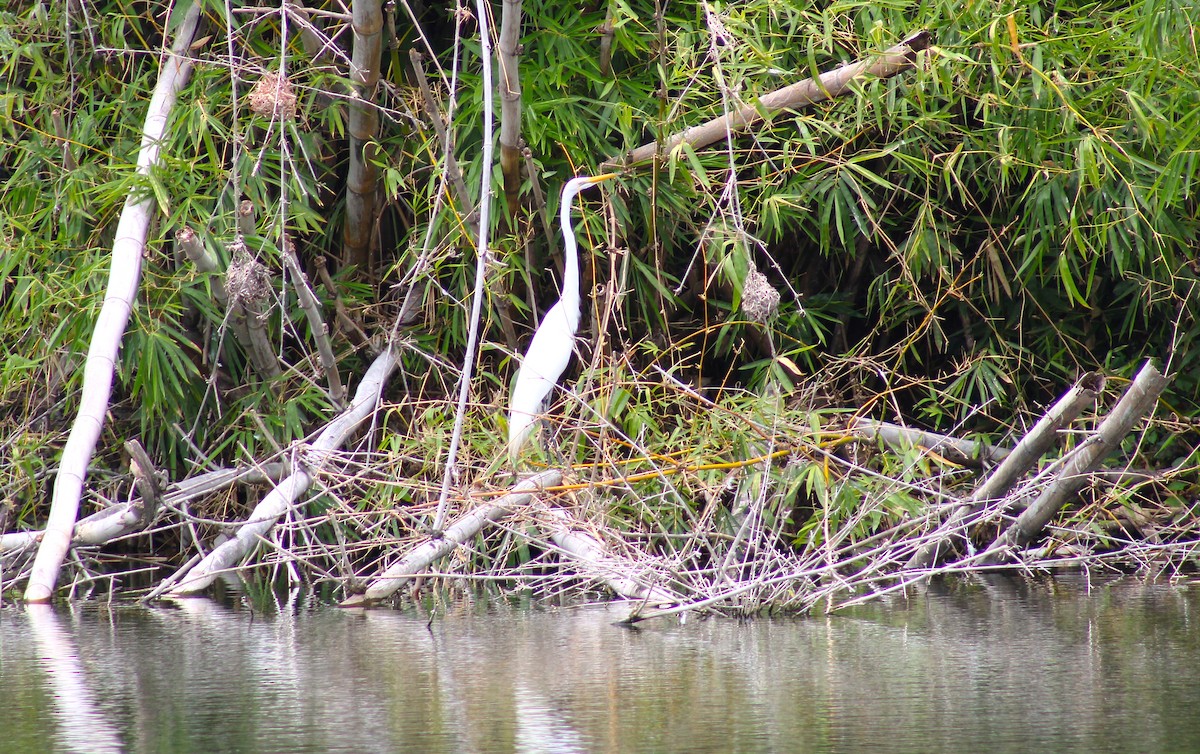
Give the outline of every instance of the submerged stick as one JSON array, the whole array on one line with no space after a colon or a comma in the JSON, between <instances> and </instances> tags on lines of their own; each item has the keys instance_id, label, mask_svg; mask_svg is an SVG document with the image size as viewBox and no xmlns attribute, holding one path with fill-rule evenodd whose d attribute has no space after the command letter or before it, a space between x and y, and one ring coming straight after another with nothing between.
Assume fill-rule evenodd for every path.
<instances>
[{"instance_id":1,"label":"submerged stick","mask_svg":"<svg viewBox=\"0 0 1200 754\"><path fill-rule=\"evenodd\" d=\"M342 445L349 434L377 408L384 385L397 363L396 350L389 347L378 356L364 375L350 406L326 426L304 455L303 462L258 504L247 522L242 525L234 536L208 554L170 594L174 596L192 596L206 589L222 571L231 567L256 547L260 540L289 508L309 487L317 472L326 465L333 450Z\"/></svg>"},{"instance_id":2,"label":"submerged stick","mask_svg":"<svg viewBox=\"0 0 1200 754\"><path fill-rule=\"evenodd\" d=\"M364 593L352 596L340 603L339 607L367 607L389 597L407 581L425 571L434 563L474 536L486 525L500 521L512 515L521 507L528 504L536 493L560 483L562 479L561 471L552 469L529 477L513 487L510 493L487 505L480 506L459 518L438 536L429 538L387 569L372 581Z\"/></svg>"},{"instance_id":3,"label":"submerged stick","mask_svg":"<svg viewBox=\"0 0 1200 754\"><path fill-rule=\"evenodd\" d=\"M139 288L142 260L155 201L153 193L144 191L140 180L127 199L116 228L105 300L94 327L85 365L80 407L63 452L60 468L55 483L47 527L36 555L24 598L31 603L49 602L56 585L61 565L69 549L87 472L107 412L119 348ZM182 19L172 49L164 55L161 72L146 114L136 171L145 178L160 161L160 151L168 120L178 94L189 78L193 64L186 55L198 28L201 4L193 4Z\"/></svg>"}]
</instances>

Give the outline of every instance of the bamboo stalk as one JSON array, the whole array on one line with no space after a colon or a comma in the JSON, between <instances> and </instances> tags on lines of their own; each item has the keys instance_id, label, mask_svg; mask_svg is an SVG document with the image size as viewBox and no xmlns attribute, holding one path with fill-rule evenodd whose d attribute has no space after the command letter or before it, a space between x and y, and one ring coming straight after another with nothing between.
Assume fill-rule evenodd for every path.
<instances>
[{"instance_id":1,"label":"bamboo stalk","mask_svg":"<svg viewBox=\"0 0 1200 754\"><path fill-rule=\"evenodd\" d=\"M1146 362L1117 404L1089 439L1078 447L1066 461L1053 483L1049 484L1021 515L993 543L982 555L981 562L989 564L1001 564L1015 548L1025 547L1037 538L1059 509L1088 482L1089 475L1132 429L1134 425L1153 409L1159 397L1170 381L1155 368L1152 363Z\"/></svg>"},{"instance_id":2,"label":"bamboo stalk","mask_svg":"<svg viewBox=\"0 0 1200 754\"><path fill-rule=\"evenodd\" d=\"M360 274L368 273L370 248L375 222L375 199L377 172L374 163L376 138L379 126L379 116L373 100L380 73L383 20L380 0L354 0L352 7L353 48L350 76L355 88L355 96L351 98L347 126L350 140L345 222L343 235L345 262L358 267Z\"/></svg>"},{"instance_id":3,"label":"bamboo stalk","mask_svg":"<svg viewBox=\"0 0 1200 754\"><path fill-rule=\"evenodd\" d=\"M497 45L499 68L500 120L500 163L510 227L516 228L516 216L520 203L522 138L521 133L521 92L518 54L522 12L522 0L503 0L500 31Z\"/></svg>"},{"instance_id":4,"label":"bamboo stalk","mask_svg":"<svg viewBox=\"0 0 1200 754\"><path fill-rule=\"evenodd\" d=\"M659 154L669 154L684 144L699 149L726 138L728 134L749 129L771 114L818 103L848 93L850 84L855 80L866 75L888 78L915 66L917 53L927 48L932 43L932 35L925 29L914 33L898 44L876 55L871 55L853 63L845 64L814 79L810 78L776 90L760 97L757 102L746 106L741 109L687 129L668 138L661 144L652 142L639 146L622 157L604 164L605 168L627 167L647 161Z\"/></svg>"},{"instance_id":5,"label":"bamboo stalk","mask_svg":"<svg viewBox=\"0 0 1200 754\"><path fill-rule=\"evenodd\" d=\"M142 260L154 204L153 195L138 187L128 197L117 225L105 298L94 328L85 366L79 411L68 438L54 487L49 519L34 562L24 598L31 603L47 602L51 599L62 563L69 549L89 463L99 437L108 405L120 343L129 319L139 286ZM158 161L168 119L178 94L189 78L192 65L186 54L196 33L200 16L199 3L191 6L184 17L171 50L164 55L161 72L147 112L137 164L137 174L147 176Z\"/></svg>"}]
</instances>

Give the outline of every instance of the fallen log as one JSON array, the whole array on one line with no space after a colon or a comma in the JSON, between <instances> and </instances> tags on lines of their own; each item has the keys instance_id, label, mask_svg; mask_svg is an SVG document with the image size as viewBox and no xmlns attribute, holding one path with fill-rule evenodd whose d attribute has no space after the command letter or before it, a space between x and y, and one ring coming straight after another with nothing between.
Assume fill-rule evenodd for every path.
<instances>
[{"instance_id":1,"label":"fallen log","mask_svg":"<svg viewBox=\"0 0 1200 754\"><path fill-rule=\"evenodd\" d=\"M277 481L284 476L284 464L275 462L255 467L216 469L170 485L162 499L162 508L174 509L189 501L226 488L238 483L258 484ZM139 498L104 508L78 521L74 528L71 546L95 546L102 545L146 527L147 523L144 519L144 504ZM36 545L43 535L43 530L6 533L0 536L0 555Z\"/></svg>"},{"instance_id":2,"label":"fallen log","mask_svg":"<svg viewBox=\"0 0 1200 754\"><path fill-rule=\"evenodd\" d=\"M683 601L681 597L656 584L647 584L637 574L640 569L637 563L614 554L597 538L588 533L564 510L557 508L550 508L543 513L544 525L550 538L563 554L576 564L584 575L597 579L621 597L643 602L650 606L657 606L678 604Z\"/></svg>"}]
</instances>

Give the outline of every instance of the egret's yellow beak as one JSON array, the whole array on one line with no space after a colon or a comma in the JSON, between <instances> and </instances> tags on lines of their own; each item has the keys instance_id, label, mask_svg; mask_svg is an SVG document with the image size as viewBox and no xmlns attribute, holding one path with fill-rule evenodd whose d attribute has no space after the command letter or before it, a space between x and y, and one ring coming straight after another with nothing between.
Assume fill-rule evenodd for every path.
<instances>
[{"instance_id":1,"label":"egret's yellow beak","mask_svg":"<svg viewBox=\"0 0 1200 754\"><path fill-rule=\"evenodd\" d=\"M597 183L609 180L617 177L621 174L615 172L611 172L590 177L588 181L590 183Z\"/></svg>"}]
</instances>

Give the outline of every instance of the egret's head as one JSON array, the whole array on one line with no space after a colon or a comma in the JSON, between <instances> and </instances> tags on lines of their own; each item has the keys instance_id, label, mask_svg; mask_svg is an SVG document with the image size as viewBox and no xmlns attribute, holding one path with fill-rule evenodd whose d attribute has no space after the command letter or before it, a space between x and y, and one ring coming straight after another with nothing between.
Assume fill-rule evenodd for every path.
<instances>
[{"instance_id":1,"label":"egret's head","mask_svg":"<svg viewBox=\"0 0 1200 754\"><path fill-rule=\"evenodd\" d=\"M562 191L562 205L568 207L578 193L592 185L609 180L618 176L618 173L606 173L594 176L583 176L574 178L567 182Z\"/></svg>"}]
</instances>

